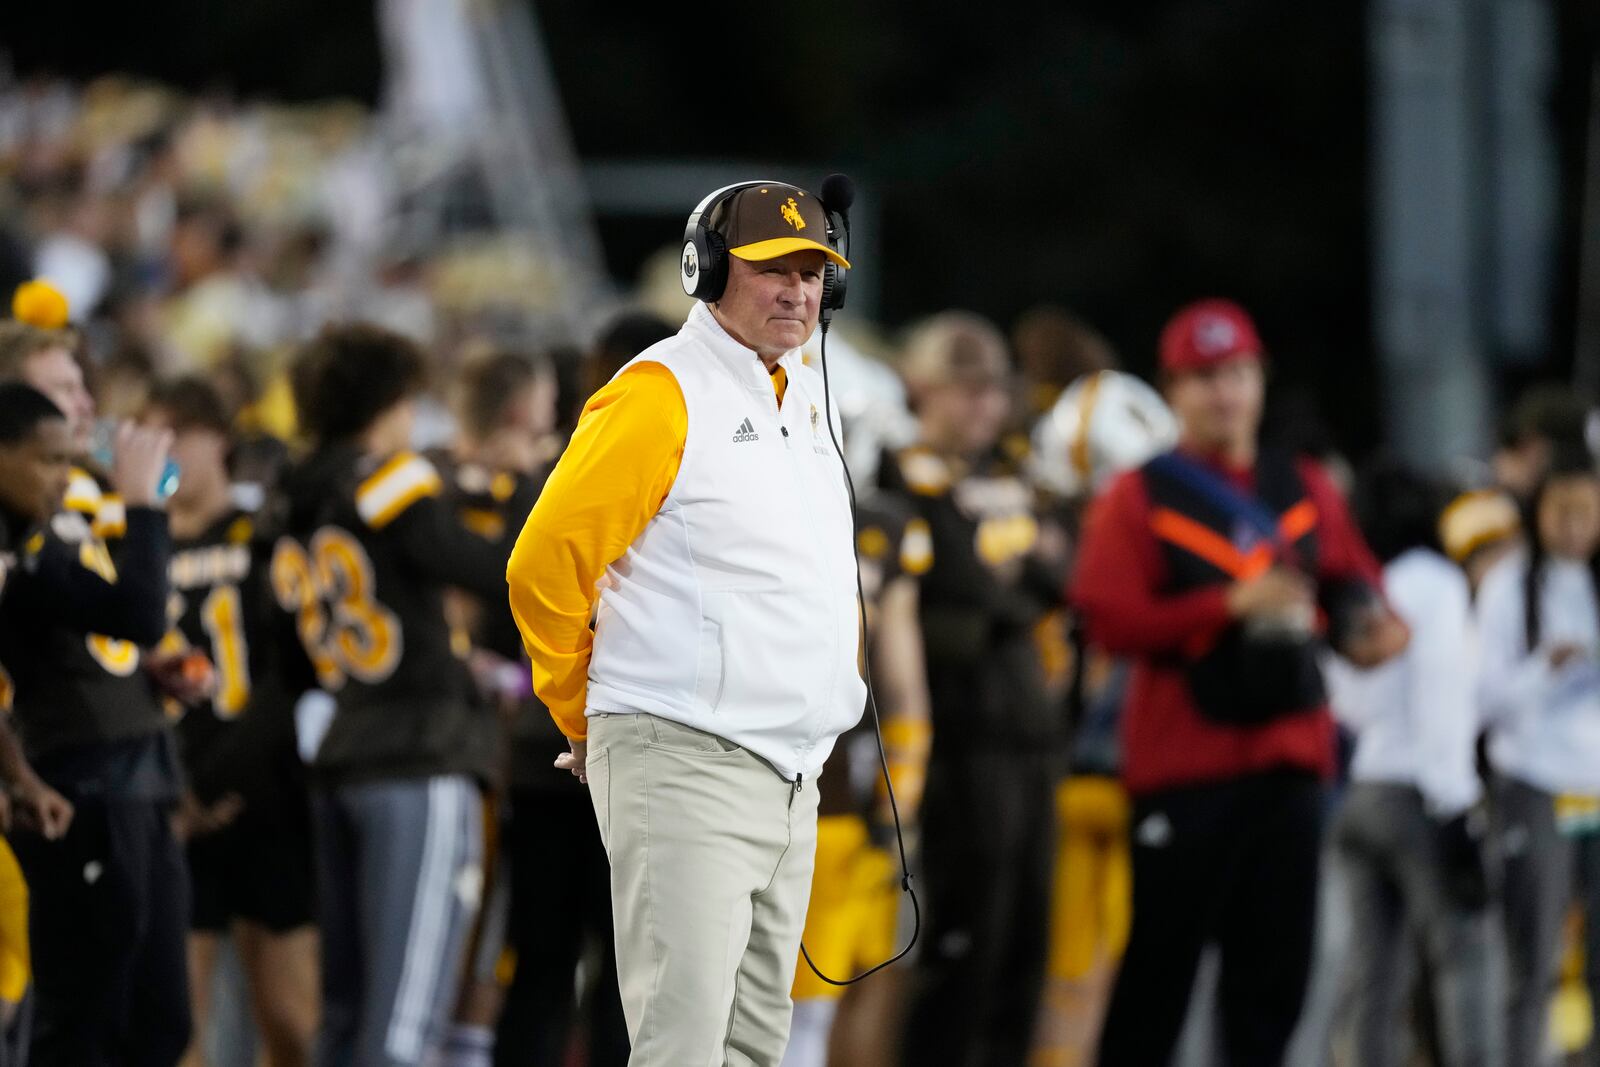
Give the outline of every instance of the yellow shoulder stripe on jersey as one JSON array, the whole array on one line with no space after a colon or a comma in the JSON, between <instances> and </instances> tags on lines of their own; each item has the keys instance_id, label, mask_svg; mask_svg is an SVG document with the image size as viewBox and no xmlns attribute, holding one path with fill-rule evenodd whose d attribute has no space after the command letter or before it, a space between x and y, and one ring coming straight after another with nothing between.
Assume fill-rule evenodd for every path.
<instances>
[{"instance_id":1,"label":"yellow shoulder stripe on jersey","mask_svg":"<svg viewBox=\"0 0 1600 1067\"><path fill-rule=\"evenodd\" d=\"M506 524L504 519L496 510L481 508L463 508L460 514L462 525L471 532L491 542L498 542L504 537Z\"/></svg>"},{"instance_id":2,"label":"yellow shoulder stripe on jersey","mask_svg":"<svg viewBox=\"0 0 1600 1067\"><path fill-rule=\"evenodd\" d=\"M98 483L92 474L82 468L72 467L69 473L69 480L63 503L66 508L84 514L92 519L97 513L101 503L102 493Z\"/></svg>"},{"instance_id":3,"label":"yellow shoulder stripe on jersey","mask_svg":"<svg viewBox=\"0 0 1600 1067\"><path fill-rule=\"evenodd\" d=\"M442 481L432 463L416 453L402 452L388 461L358 487L356 494L356 504L359 515L374 530L382 529L417 501L427 496L438 494L442 489Z\"/></svg>"},{"instance_id":4,"label":"yellow shoulder stripe on jersey","mask_svg":"<svg viewBox=\"0 0 1600 1067\"><path fill-rule=\"evenodd\" d=\"M917 495L936 496L948 490L952 484L953 476L948 463L940 456L919 446L903 451L899 457L901 471L908 488Z\"/></svg>"},{"instance_id":5,"label":"yellow shoulder stripe on jersey","mask_svg":"<svg viewBox=\"0 0 1600 1067\"><path fill-rule=\"evenodd\" d=\"M108 538L114 539L124 536L126 532L126 511L124 503L119 496L107 494L100 497L98 506L93 513L91 527L93 534L103 539Z\"/></svg>"},{"instance_id":6,"label":"yellow shoulder stripe on jersey","mask_svg":"<svg viewBox=\"0 0 1600 1067\"><path fill-rule=\"evenodd\" d=\"M495 473L490 483L489 491L494 501L502 503L509 499L516 490L517 484L515 476L505 470Z\"/></svg>"},{"instance_id":7,"label":"yellow shoulder stripe on jersey","mask_svg":"<svg viewBox=\"0 0 1600 1067\"><path fill-rule=\"evenodd\" d=\"M920 576L927 573L933 562L933 542L930 528L926 520L920 517L914 517L907 522L903 534L900 549L900 567L903 572L912 576Z\"/></svg>"},{"instance_id":8,"label":"yellow shoulder stripe on jersey","mask_svg":"<svg viewBox=\"0 0 1600 1067\"><path fill-rule=\"evenodd\" d=\"M878 526L869 526L860 530L857 535L857 549L861 555L875 559L883 557L888 551L890 546L889 539L886 533Z\"/></svg>"}]
</instances>

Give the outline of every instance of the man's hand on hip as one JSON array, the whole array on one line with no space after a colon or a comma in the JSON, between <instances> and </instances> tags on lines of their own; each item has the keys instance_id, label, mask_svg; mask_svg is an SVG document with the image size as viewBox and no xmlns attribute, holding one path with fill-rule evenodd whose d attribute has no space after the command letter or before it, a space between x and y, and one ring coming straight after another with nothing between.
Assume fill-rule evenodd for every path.
<instances>
[{"instance_id":1,"label":"man's hand on hip","mask_svg":"<svg viewBox=\"0 0 1600 1067\"><path fill-rule=\"evenodd\" d=\"M587 745L586 741L577 741L569 740L571 751L557 756L554 762L556 768L570 771L582 783L587 784L586 767Z\"/></svg>"}]
</instances>

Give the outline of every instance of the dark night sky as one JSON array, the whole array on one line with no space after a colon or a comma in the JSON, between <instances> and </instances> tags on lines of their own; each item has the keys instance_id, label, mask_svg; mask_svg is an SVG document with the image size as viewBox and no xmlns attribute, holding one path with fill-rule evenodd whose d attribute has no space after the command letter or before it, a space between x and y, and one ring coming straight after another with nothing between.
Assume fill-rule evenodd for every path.
<instances>
[{"instance_id":1,"label":"dark night sky","mask_svg":"<svg viewBox=\"0 0 1600 1067\"><path fill-rule=\"evenodd\" d=\"M593 0L546 0L538 9L580 155L590 158L742 158L808 161L849 171L870 182L883 208L883 317L890 326L951 304L980 310L1004 322L1041 299L1070 303L1104 328L1134 368L1148 371L1162 318L1179 302L1200 295L1229 294L1256 310L1283 383L1311 389L1342 442L1370 443L1378 430L1369 321L1364 4L1284 4L1277 0L1085 0L1052 4L989 0L978 23L968 5L904 15L904 5L821 0L800 10L743 4L714 19L597 11ZM5 5L0 34L24 71L44 66L74 74L129 68L194 87L222 84L242 93L302 98L339 94L373 97L380 68L369 5L341 0L149 0L84 17L84 5ZM1563 77L1550 105L1564 135L1568 234L1575 230L1575 181L1594 18L1580 0L1558 0L1563 24ZM1568 241L1558 304L1557 352L1569 348L1574 255ZM655 238L634 248L612 241L611 264L626 278L637 257L665 242Z\"/></svg>"}]
</instances>

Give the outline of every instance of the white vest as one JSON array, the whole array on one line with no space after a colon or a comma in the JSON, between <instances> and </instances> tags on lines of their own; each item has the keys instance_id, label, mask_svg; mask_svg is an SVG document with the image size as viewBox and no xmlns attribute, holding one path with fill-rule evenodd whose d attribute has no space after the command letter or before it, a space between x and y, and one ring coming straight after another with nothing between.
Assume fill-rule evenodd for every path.
<instances>
[{"instance_id":1,"label":"white vest","mask_svg":"<svg viewBox=\"0 0 1600 1067\"><path fill-rule=\"evenodd\" d=\"M769 373L753 352L731 339L704 305L696 304L680 333L649 348L633 362L658 362L673 374L683 394L689 428L675 484L658 513L602 580L588 680L588 713L651 713L718 735L753 752L787 778L812 777L821 767L838 736L857 722L864 710L865 688L858 672L859 625L852 523L842 467L828 436L821 376L792 351L780 358L789 380L780 411Z\"/></svg>"}]
</instances>

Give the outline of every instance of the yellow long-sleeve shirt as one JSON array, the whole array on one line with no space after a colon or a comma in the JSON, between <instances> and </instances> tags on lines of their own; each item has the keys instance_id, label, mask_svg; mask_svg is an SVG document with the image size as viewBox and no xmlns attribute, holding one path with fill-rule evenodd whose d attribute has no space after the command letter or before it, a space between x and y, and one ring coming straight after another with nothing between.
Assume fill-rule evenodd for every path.
<instances>
[{"instance_id":1,"label":"yellow long-sleeve shirt","mask_svg":"<svg viewBox=\"0 0 1600 1067\"><path fill-rule=\"evenodd\" d=\"M585 740L587 676L593 641L590 625L599 582L607 567L621 557L661 508L677 476L687 437L688 415L681 391L672 373L659 363L641 362L628 368L589 398L567 448L546 483L519 536L507 567L511 608L531 660L534 690L568 739ZM771 375L780 407L788 381L781 365Z\"/></svg>"}]
</instances>

